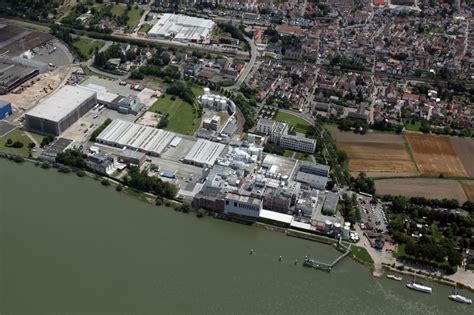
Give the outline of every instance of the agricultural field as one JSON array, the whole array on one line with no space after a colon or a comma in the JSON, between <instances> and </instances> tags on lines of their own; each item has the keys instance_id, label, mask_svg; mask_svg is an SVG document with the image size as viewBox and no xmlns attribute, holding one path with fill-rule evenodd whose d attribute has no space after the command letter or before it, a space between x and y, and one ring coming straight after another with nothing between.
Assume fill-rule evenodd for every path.
<instances>
[{"instance_id":1,"label":"agricultural field","mask_svg":"<svg viewBox=\"0 0 474 315\"><path fill-rule=\"evenodd\" d=\"M474 177L474 139L470 138L449 137L454 149L462 163L467 173L470 177Z\"/></svg>"},{"instance_id":2,"label":"agricultural field","mask_svg":"<svg viewBox=\"0 0 474 315\"><path fill-rule=\"evenodd\" d=\"M308 122L303 119L291 114L279 111L275 117L273 119L280 122L285 122L293 126L295 131L301 133L306 133L307 129L311 126Z\"/></svg>"},{"instance_id":3,"label":"agricultural field","mask_svg":"<svg viewBox=\"0 0 474 315\"><path fill-rule=\"evenodd\" d=\"M171 95L165 94L159 99L150 107L148 111L152 112L156 112L164 115L169 113L169 119L168 126L164 129L171 131L182 134L191 135L198 129L200 125L201 119L197 117L193 110L192 105L188 104L178 97L173 100Z\"/></svg>"},{"instance_id":4,"label":"agricultural field","mask_svg":"<svg viewBox=\"0 0 474 315\"><path fill-rule=\"evenodd\" d=\"M465 202L468 198L465 192L465 184L460 181L452 179L426 178L395 178L393 179L381 179L375 180L375 183L377 194L382 195L386 194L393 195L400 195L408 197L423 197L433 199L447 198L450 199L456 199L461 203ZM470 188L469 188L474 198L474 181L469 181Z\"/></svg>"},{"instance_id":5,"label":"agricultural field","mask_svg":"<svg viewBox=\"0 0 474 315\"><path fill-rule=\"evenodd\" d=\"M474 201L474 180L462 180L460 181L461 183L468 200L473 201Z\"/></svg>"},{"instance_id":6,"label":"agricultural field","mask_svg":"<svg viewBox=\"0 0 474 315\"><path fill-rule=\"evenodd\" d=\"M406 176L417 175L417 168L407 148L403 136L395 134L385 133L369 133L362 135L351 132L345 132L339 131L335 125L328 125L326 127L337 142L337 146L347 154L349 159L349 171L354 175L360 172L364 172L373 177Z\"/></svg>"},{"instance_id":7,"label":"agricultural field","mask_svg":"<svg viewBox=\"0 0 474 315\"><path fill-rule=\"evenodd\" d=\"M436 175L442 174L446 176L459 176L464 177L468 175L451 142L449 137L445 136L430 135L414 133L406 133L406 137L412 151L416 163L421 173Z\"/></svg>"},{"instance_id":8,"label":"agricultural field","mask_svg":"<svg viewBox=\"0 0 474 315\"><path fill-rule=\"evenodd\" d=\"M336 145L347 154L349 158L349 171L354 173L365 172L370 176L384 176L395 175L399 176L404 175L413 175L417 173L417 168L404 144L398 143L355 142L357 143L345 142L341 142Z\"/></svg>"}]
</instances>

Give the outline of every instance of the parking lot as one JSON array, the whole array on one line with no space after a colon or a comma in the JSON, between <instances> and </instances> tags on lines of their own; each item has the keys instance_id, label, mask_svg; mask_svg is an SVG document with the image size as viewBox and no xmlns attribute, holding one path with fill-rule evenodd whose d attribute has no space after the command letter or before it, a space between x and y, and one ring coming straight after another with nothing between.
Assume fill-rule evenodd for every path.
<instances>
[{"instance_id":1,"label":"parking lot","mask_svg":"<svg viewBox=\"0 0 474 315\"><path fill-rule=\"evenodd\" d=\"M361 212L362 221L367 228L371 227L375 230L384 234L387 230L387 226L388 222L386 216L384 212L382 203L378 202L377 204L371 204L371 199L373 198L358 194L357 198Z\"/></svg>"},{"instance_id":2,"label":"parking lot","mask_svg":"<svg viewBox=\"0 0 474 315\"><path fill-rule=\"evenodd\" d=\"M32 59L36 61L42 62L46 64L52 64L56 67L60 67L62 66L71 64L73 62L73 58L66 47L61 43L57 40L52 40L42 45L33 49L34 53L34 57Z\"/></svg>"}]
</instances>

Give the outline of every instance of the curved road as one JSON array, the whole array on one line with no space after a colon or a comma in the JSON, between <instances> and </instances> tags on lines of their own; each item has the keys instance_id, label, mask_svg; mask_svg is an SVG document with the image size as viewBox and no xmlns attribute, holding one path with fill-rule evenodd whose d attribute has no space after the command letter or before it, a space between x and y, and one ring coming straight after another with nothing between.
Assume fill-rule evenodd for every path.
<instances>
[{"instance_id":1,"label":"curved road","mask_svg":"<svg viewBox=\"0 0 474 315\"><path fill-rule=\"evenodd\" d=\"M240 88L240 86L247 78L252 69L255 64L257 57L257 49L255 44L253 40L250 38L244 35L244 38L248 43L250 47L250 61L246 64L239 77L235 84L229 88L236 89Z\"/></svg>"}]
</instances>

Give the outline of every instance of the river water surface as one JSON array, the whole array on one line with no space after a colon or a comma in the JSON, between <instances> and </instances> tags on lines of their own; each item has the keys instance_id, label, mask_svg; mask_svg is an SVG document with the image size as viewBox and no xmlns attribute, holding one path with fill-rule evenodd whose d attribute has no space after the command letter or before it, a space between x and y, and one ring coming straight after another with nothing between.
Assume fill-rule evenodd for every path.
<instances>
[{"instance_id":1,"label":"river water surface","mask_svg":"<svg viewBox=\"0 0 474 315\"><path fill-rule=\"evenodd\" d=\"M141 202L89 178L80 178L72 174L61 174L54 170L44 170L27 163L20 165L0 159L0 313L67 314L155 314L159 313L236 314L270 313L275 314L417 314L472 314L474 308L449 301L450 288L432 283L433 295L428 295L408 290L403 283L371 277L367 268L346 257L331 273L308 269L294 264L295 258L301 262L305 254L326 262L337 257L338 252L326 245L285 236L281 233L219 220L208 217L199 219L192 214L177 213L167 208L154 206ZM461 292L472 299L473 293ZM254 255L249 255L249 249L254 249ZM283 261L277 262L281 254Z\"/></svg>"}]
</instances>

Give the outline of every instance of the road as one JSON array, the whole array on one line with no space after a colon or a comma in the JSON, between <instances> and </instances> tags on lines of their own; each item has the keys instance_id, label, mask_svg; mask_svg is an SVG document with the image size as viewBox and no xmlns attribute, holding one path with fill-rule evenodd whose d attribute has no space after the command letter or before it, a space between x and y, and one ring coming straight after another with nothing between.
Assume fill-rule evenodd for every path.
<instances>
[{"instance_id":1,"label":"road","mask_svg":"<svg viewBox=\"0 0 474 315\"><path fill-rule=\"evenodd\" d=\"M256 46L253 40L246 36L244 36L244 38L248 43L250 47L250 61L246 64L239 77L235 84L231 88L236 89L240 88L241 84L244 83L255 64L257 57L258 54Z\"/></svg>"}]
</instances>

